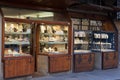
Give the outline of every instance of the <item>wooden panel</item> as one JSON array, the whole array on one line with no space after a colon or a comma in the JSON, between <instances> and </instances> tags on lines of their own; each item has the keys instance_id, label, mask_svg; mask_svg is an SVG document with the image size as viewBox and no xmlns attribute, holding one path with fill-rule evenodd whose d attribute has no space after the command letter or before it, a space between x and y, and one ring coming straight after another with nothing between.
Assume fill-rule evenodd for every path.
<instances>
[{"instance_id":1,"label":"wooden panel","mask_svg":"<svg viewBox=\"0 0 120 80\"><path fill-rule=\"evenodd\" d=\"M115 30L114 26L111 21L107 20L103 23L103 25L102 29L105 31L115 31Z\"/></svg>"},{"instance_id":2,"label":"wooden panel","mask_svg":"<svg viewBox=\"0 0 120 80\"><path fill-rule=\"evenodd\" d=\"M57 8L57 9L65 9L65 7L68 5L65 5L65 0L58 0L56 1L56 0L27 0L27 1L26 0L25 1L21 1L21 0L16 0L12 2L9 0L6 1L6 0L3 0L0 2L1 5L12 6L12 7L22 7L22 8L39 9L39 10L42 10L46 8L55 8L56 9ZM62 4L62 6L61 5ZM42 8L44 8L42 9ZM34 7L33 7L34 6Z\"/></svg>"},{"instance_id":3,"label":"wooden panel","mask_svg":"<svg viewBox=\"0 0 120 80\"><path fill-rule=\"evenodd\" d=\"M15 60L6 60L4 63L5 75L4 73L5 78L13 77L16 76L15 71Z\"/></svg>"},{"instance_id":4,"label":"wooden panel","mask_svg":"<svg viewBox=\"0 0 120 80\"><path fill-rule=\"evenodd\" d=\"M107 18L107 17L103 15L91 14L79 12L80 13L70 12L69 13L70 17L73 18L86 18L96 20L106 20Z\"/></svg>"},{"instance_id":5,"label":"wooden panel","mask_svg":"<svg viewBox=\"0 0 120 80\"><path fill-rule=\"evenodd\" d=\"M29 69L28 74L29 75L34 73L34 58L29 58L29 63L28 61L29 65Z\"/></svg>"},{"instance_id":6,"label":"wooden panel","mask_svg":"<svg viewBox=\"0 0 120 80\"><path fill-rule=\"evenodd\" d=\"M25 68L24 63L25 63L24 59L19 59L15 60L15 68L16 76L21 76L25 73L23 73L24 66Z\"/></svg>"},{"instance_id":7,"label":"wooden panel","mask_svg":"<svg viewBox=\"0 0 120 80\"><path fill-rule=\"evenodd\" d=\"M11 58L4 60L4 76L5 78L9 78L21 76L29 75L33 73L34 71L34 61L32 57L28 58L30 57L18 58L20 57L16 58Z\"/></svg>"},{"instance_id":8,"label":"wooden panel","mask_svg":"<svg viewBox=\"0 0 120 80\"><path fill-rule=\"evenodd\" d=\"M102 69L104 69L117 68L118 66L118 53L116 52L105 52L107 53L102 53L102 60L103 58L102 63Z\"/></svg>"},{"instance_id":9,"label":"wooden panel","mask_svg":"<svg viewBox=\"0 0 120 80\"><path fill-rule=\"evenodd\" d=\"M24 62L20 65L20 66L24 67L22 69L22 75L24 75L28 74L29 66L29 62L28 64L29 59L24 59L20 60Z\"/></svg>"},{"instance_id":10,"label":"wooden panel","mask_svg":"<svg viewBox=\"0 0 120 80\"><path fill-rule=\"evenodd\" d=\"M5 17L4 20L7 21L13 22L17 22L30 23L34 23L32 22L39 24L43 24L44 22L44 24L55 25L67 25L65 26L69 25L68 26L70 25L68 21L51 21L37 20L32 20L24 19L10 18ZM39 26L40 25L38 25L38 26Z\"/></svg>"},{"instance_id":11,"label":"wooden panel","mask_svg":"<svg viewBox=\"0 0 120 80\"><path fill-rule=\"evenodd\" d=\"M64 56L52 56L54 57L50 56L49 61L49 71L50 73L59 72L69 71L71 67L70 68L71 64L71 57L66 55Z\"/></svg>"},{"instance_id":12,"label":"wooden panel","mask_svg":"<svg viewBox=\"0 0 120 80\"><path fill-rule=\"evenodd\" d=\"M75 54L74 57L74 63L73 61L74 65L73 64L74 68L73 71L76 72L89 71L94 69L94 59L95 61L94 56L95 56L94 53L90 53L86 54Z\"/></svg>"},{"instance_id":13,"label":"wooden panel","mask_svg":"<svg viewBox=\"0 0 120 80\"><path fill-rule=\"evenodd\" d=\"M29 75L33 73L34 71L34 59L32 58L25 58L27 59L22 59L24 60L23 67L23 74L21 75Z\"/></svg>"}]
</instances>

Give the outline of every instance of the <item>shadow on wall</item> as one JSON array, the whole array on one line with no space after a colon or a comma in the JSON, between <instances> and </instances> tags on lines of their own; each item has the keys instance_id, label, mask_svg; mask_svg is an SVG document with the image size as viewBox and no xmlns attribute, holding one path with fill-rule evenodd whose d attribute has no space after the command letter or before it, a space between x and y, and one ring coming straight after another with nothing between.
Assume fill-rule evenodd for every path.
<instances>
[{"instance_id":1,"label":"shadow on wall","mask_svg":"<svg viewBox=\"0 0 120 80\"><path fill-rule=\"evenodd\" d=\"M119 65L120 63L120 21L119 20L114 22L118 30L118 48L119 60Z\"/></svg>"}]
</instances>

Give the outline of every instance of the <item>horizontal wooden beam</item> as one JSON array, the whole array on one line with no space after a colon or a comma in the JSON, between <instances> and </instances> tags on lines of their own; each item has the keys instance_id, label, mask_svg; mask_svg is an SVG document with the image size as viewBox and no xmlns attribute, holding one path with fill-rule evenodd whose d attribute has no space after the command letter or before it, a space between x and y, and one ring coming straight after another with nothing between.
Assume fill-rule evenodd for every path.
<instances>
[{"instance_id":1,"label":"horizontal wooden beam","mask_svg":"<svg viewBox=\"0 0 120 80\"><path fill-rule=\"evenodd\" d=\"M38 20L24 19L10 18L6 18L5 16L4 21L16 22L21 23L19 22L24 23L30 23L28 24L34 23L41 24L45 24L58 25L70 25L70 22L66 21L62 22L64 21L50 21Z\"/></svg>"},{"instance_id":2,"label":"horizontal wooden beam","mask_svg":"<svg viewBox=\"0 0 120 80\"><path fill-rule=\"evenodd\" d=\"M29 4L25 4L17 3L10 2L12 3L3 1L1 3L0 1L0 6L3 7L8 7L21 8L31 9L36 10L48 11L61 12L65 9L57 8L49 7L45 6L41 6Z\"/></svg>"}]
</instances>

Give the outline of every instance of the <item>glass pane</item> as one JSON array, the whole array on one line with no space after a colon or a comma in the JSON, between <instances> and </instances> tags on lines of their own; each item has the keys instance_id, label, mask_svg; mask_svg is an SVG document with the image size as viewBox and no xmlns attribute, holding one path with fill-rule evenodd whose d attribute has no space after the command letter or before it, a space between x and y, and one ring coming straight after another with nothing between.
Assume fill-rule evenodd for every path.
<instances>
[{"instance_id":1,"label":"glass pane","mask_svg":"<svg viewBox=\"0 0 120 80\"><path fill-rule=\"evenodd\" d=\"M91 41L92 33L93 32L87 31L83 31L78 30L74 31L74 53L78 53L91 52L91 43L92 39Z\"/></svg>"},{"instance_id":2,"label":"glass pane","mask_svg":"<svg viewBox=\"0 0 120 80\"><path fill-rule=\"evenodd\" d=\"M40 25L40 51L44 54L49 54L47 53L51 54L49 53L60 54L64 54L68 53L68 26L58 25L48 25L42 24L44 25Z\"/></svg>"},{"instance_id":3,"label":"glass pane","mask_svg":"<svg viewBox=\"0 0 120 80\"><path fill-rule=\"evenodd\" d=\"M93 35L94 36L93 39L93 48L92 46L93 50L98 51L106 52L107 51L114 51L115 49L115 33L113 32L94 32Z\"/></svg>"},{"instance_id":4,"label":"glass pane","mask_svg":"<svg viewBox=\"0 0 120 80\"><path fill-rule=\"evenodd\" d=\"M7 56L14 56L29 55L30 53L30 44L31 30L31 25L30 24L22 23L9 22L5 22L5 35L4 39L5 43L5 53L4 51L6 57Z\"/></svg>"}]
</instances>

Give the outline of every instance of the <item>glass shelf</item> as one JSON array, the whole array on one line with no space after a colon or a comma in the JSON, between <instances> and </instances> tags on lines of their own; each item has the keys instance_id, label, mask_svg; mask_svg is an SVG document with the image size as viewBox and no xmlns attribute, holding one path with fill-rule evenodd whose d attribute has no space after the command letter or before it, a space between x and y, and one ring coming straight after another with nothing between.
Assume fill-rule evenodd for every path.
<instances>
[{"instance_id":1,"label":"glass shelf","mask_svg":"<svg viewBox=\"0 0 120 80\"><path fill-rule=\"evenodd\" d=\"M16 35L17 33L17 35L21 34L19 35L27 35L32 33L30 32L7 32L4 34L9 35L9 34L13 35L11 34Z\"/></svg>"},{"instance_id":2,"label":"glass shelf","mask_svg":"<svg viewBox=\"0 0 120 80\"><path fill-rule=\"evenodd\" d=\"M90 44L87 42L79 42L77 43L73 43L76 44Z\"/></svg>"},{"instance_id":3,"label":"glass shelf","mask_svg":"<svg viewBox=\"0 0 120 80\"><path fill-rule=\"evenodd\" d=\"M45 33L41 33L41 35L45 35L48 36L46 35L51 36L55 35L62 36L68 36L68 34L57 34Z\"/></svg>"},{"instance_id":4,"label":"glass shelf","mask_svg":"<svg viewBox=\"0 0 120 80\"><path fill-rule=\"evenodd\" d=\"M99 43L92 43L94 44L105 45L113 45L110 43L103 43L97 42Z\"/></svg>"},{"instance_id":5,"label":"glass shelf","mask_svg":"<svg viewBox=\"0 0 120 80\"><path fill-rule=\"evenodd\" d=\"M93 51L89 50L74 50L74 54L86 53L91 53Z\"/></svg>"},{"instance_id":6,"label":"glass shelf","mask_svg":"<svg viewBox=\"0 0 120 80\"><path fill-rule=\"evenodd\" d=\"M112 52L116 50L111 49L92 49L92 51L104 52Z\"/></svg>"},{"instance_id":7,"label":"glass shelf","mask_svg":"<svg viewBox=\"0 0 120 80\"><path fill-rule=\"evenodd\" d=\"M5 42L5 45L30 45L30 42L21 42L16 41L12 42Z\"/></svg>"},{"instance_id":8,"label":"glass shelf","mask_svg":"<svg viewBox=\"0 0 120 80\"><path fill-rule=\"evenodd\" d=\"M67 44L69 42L48 42L40 41L41 44Z\"/></svg>"}]
</instances>

